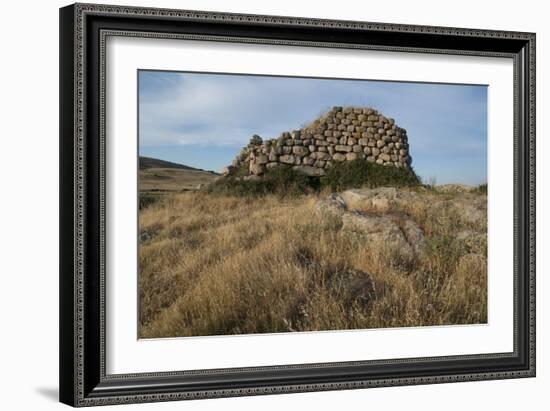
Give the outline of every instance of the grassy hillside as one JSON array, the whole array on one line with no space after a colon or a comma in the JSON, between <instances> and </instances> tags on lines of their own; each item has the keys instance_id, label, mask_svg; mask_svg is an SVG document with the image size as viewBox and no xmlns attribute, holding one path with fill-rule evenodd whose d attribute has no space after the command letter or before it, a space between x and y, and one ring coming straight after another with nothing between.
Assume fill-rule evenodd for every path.
<instances>
[{"instance_id":1,"label":"grassy hillside","mask_svg":"<svg viewBox=\"0 0 550 411\"><path fill-rule=\"evenodd\" d=\"M163 168L147 168L139 171L139 190L142 195L149 195L164 194L172 192L178 192L191 190L195 190L204 185L213 182L218 176L211 172L189 169Z\"/></svg>"},{"instance_id":2,"label":"grassy hillside","mask_svg":"<svg viewBox=\"0 0 550 411\"><path fill-rule=\"evenodd\" d=\"M171 193L196 190L216 180L219 175L211 171L207 171L180 164L170 162L158 159L146 157L139 157L139 180L140 208L156 202L166 195Z\"/></svg>"},{"instance_id":3,"label":"grassy hillside","mask_svg":"<svg viewBox=\"0 0 550 411\"><path fill-rule=\"evenodd\" d=\"M225 195L222 191L212 194L201 191L173 193L143 207L139 219L140 232L139 271L140 315L139 334L141 338L385 327L485 323L487 318L486 211L487 198L483 191L441 193L434 190L403 188L398 191L410 199L397 204L380 201L352 205L349 213L389 218L400 223L411 220L420 227L425 237L425 249L421 257L404 260L397 258L384 241L368 241L356 232L344 230L341 217L319 214L319 203L329 192L284 197L267 194L258 197ZM414 246L414 238L406 238Z\"/></svg>"},{"instance_id":4,"label":"grassy hillside","mask_svg":"<svg viewBox=\"0 0 550 411\"><path fill-rule=\"evenodd\" d=\"M201 169L200 169L181 164L159 159L143 156L139 156L139 169L141 170L154 168L169 169L169 168L174 169L190 170L201 171L206 171Z\"/></svg>"}]
</instances>

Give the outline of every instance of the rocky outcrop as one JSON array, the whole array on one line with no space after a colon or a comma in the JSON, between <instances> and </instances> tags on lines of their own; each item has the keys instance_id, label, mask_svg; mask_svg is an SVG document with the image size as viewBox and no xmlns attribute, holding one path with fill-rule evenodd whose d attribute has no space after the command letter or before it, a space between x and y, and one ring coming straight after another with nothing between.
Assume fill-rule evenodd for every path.
<instances>
[{"instance_id":1,"label":"rocky outcrop","mask_svg":"<svg viewBox=\"0 0 550 411\"><path fill-rule=\"evenodd\" d=\"M406 203L410 203L418 198L415 192L401 191L393 187L378 187L380 188L368 189L352 189L344 191L341 195L349 208L359 209L366 209L378 212L386 212L394 208L401 206Z\"/></svg>"},{"instance_id":2,"label":"rocky outcrop","mask_svg":"<svg viewBox=\"0 0 550 411\"><path fill-rule=\"evenodd\" d=\"M343 225L342 230L353 232L359 235L364 239L366 243L370 242L382 245L393 253L397 253L403 258L408 261L414 259L415 255L413 248L398 225L391 219L385 216L381 216L357 212L345 213L342 217Z\"/></svg>"},{"instance_id":3,"label":"rocky outcrop","mask_svg":"<svg viewBox=\"0 0 550 411\"><path fill-rule=\"evenodd\" d=\"M260 136L254 135L247 146L243 148L232 164L224 170L224 175L232 175L243 168L249 175L262 175L269 169L284 165L293 166L296 171L311 176L322 176L333 163L361 159L383 165L409 169L412 163L406 130L397 126L394 120L386 117L374 109L367 107L334 107L303 129L284 132L276 139L263 140Z\"/></svg>"},{"instance_id":4,"label":"rocky outcrop","mask_svg":"<svg viewBox=\"0 0 550 411\"><path fill-rule=\"evenodd\" d=\"M333 193L328 198L320 200L317 204L317 209L322 215L340 219L342 223L342 229L360 236L365 243L381 244L402 262L411 262L425 251L426 244L423 231L412 218L402 213L391 213L391 207L392 201L401 200L405 201L406 195L415 195L415 193L401 192L391 188L379 188L375 189L349 190L344 192L340 195ZM369 209L369 212L359 211L359 209ZM384 212L383 216L376 212Z\"/></svg>"}]
</instances>

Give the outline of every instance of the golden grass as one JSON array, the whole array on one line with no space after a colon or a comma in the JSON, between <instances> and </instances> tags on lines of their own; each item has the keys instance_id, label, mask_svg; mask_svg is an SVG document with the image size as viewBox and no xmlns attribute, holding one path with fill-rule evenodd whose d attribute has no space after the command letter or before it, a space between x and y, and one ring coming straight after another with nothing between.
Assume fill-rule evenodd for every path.
<instances>
[{"instance_id":1,"label":"golden grass","mask_svg":"<svg viewBox=\"0 0 550 411\"><path fill-rule=\"evenodd\" d=\"M215 180L217 176L210 172L198 170L191 170L171 168L148 168L139 171L139 185L141 193L149 191L160 192L196 190L198 186L207 184Z\"/></svg>"},{"instance_id":2,"label":"golden grass","mask_svg":"<svg viewBox=\"0 0 550 411\"><path fill-rule=\"evenodd\" d=\"M316 195L283 200L269 196L252 199L214 196L199 191L172 195L140 211L140 230L142 237L139 254L140 334L141 338L274 332L485 323L487 319L487 292L486 251L483 247L474 254L463 242L456 239L457 233L466 230L484 234L487 224L471 223L460 214L465 210L456 204L486 206L485 195L467 193L443 195L430 192L419 193L419 201L411 202L395 210L410 216L424 229L428 244L426 254L416 262L403 266L396 262L382 244L366 244L361 238L341 229L338 220L316 214ZM349 280L354 270L369 273L375 285L375 292L361 299L361 284L369 285L363 278Z\"/></svg>"}]
</instances>

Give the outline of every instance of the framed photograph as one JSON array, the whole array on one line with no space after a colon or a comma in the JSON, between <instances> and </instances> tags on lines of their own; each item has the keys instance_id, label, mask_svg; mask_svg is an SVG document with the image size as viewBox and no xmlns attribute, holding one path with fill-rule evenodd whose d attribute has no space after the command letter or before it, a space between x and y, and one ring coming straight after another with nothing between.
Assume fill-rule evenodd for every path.
<instances>
[{"instance_id":1,"label":"framed photograph","mask_svg":"<svg viewBox=\"0 0 550 411\"><path fill-rule=\"evenodd\" d=\"M535 36L531 33L82 4L60 9L60 234L60 400L69 405L82 406L529 377L535 376Z\"/></svg>"}]
</instances>

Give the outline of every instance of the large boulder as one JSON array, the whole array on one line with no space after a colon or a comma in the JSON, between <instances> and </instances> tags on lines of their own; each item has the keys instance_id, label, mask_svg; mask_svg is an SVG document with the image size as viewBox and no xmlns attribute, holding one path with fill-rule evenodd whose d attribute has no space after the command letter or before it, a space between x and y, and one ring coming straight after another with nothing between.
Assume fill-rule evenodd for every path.
<instances>
[{"instance_id":1,"label":"large boulder","mask_svg":"<svg viewBox=\"0 0 550 411\"><path fill-rule=\"evenodd\" d=\"M307 147L301 146L294 146L293 149L293 154L302 157L308 154L309 153L309 149Z\"/></svg>"},{"instance_id":2,"label":"large boulder","mask_svg":"<svg viewBox=\"0 0 550 411\"><path fill-rule=\"evenodd\" d=\"M342 193L342 197L348 208L368 211L387 212L394 208L405 204L409 204L418 198L417 193L398 190L394 187L377 187L379 188L367 189L355 189L347 190Z\"/></svg>"},{"instance_id":3,"label":"large boulder","mask_svg":"<svg viewBox=\"0 0 550 411\"><path fill-rule=\"evenodd\" d=\"M286 164L294 164L295 162L295 156L290 154L288 155L283 155L279 157L279 161Z\"/></svg>"},{"instance_id":4,"label":"large boulder","mask_svg":"<svg viewBox=\"0 0 550 411\"><path fill-rule=\"evenodd\" d=\"M259 175L264 173L265 171L265 166L262 164L255 163L251 163L249 169L250 173L253 175Z\"/></svg>"},{"instance_id":5,"label":"large boulder","mask_svg":"<svg viewBox=\"0 0 550 411\"><path fill-rule=\"evenodd\" d=\"M409 262L415 258L416 253L412 246L408 243L406 238L398 225L388 217L358 212L343 213L342 220L343 225L341 229L360 235L366 245L381 246L394 256L399 257L400 261Z\"/></svg>"},{"instance_id":6,"label":"large boulder","mask_svg":"<svg viewBox=\"0 0 550 411\"><path fill-rule=\"evenodd\" d=\"M393 213L384 205L385 215L380 215L381 207L376 201L381 199L376 197L374 203L368 197L370 212L357 210L354 190L349 190L340 195L335 193L317 202L317 211L323 216L336 217L341 223L342 230L355 234L364 241L366 246L370 245L385 248L391 253L399 257L401 262L411 262L426 250L426 242L423 231L413 219L402 213ZM394 189L386 189L378 193L392 193ZM357 198L364 201L363 197Z\"/></svg>"},{"instance_id":7,"label":"large boulder","mask_svg":"<svg viewBox=\"0 0 550 411\"><path fill-rule=\"evenodd\" d=\"M346 211L346 205L344 201L341 196L335 193L333 193L326 198L319 200L317 203L317 210L321 215L322 217L327 215L335 217L341 218Z\"/></svg>"},{"instance_id":8,"label":"large boulder","mask_svg":"<svg viewBox=\"0 0 550 411\"><path fill-rule=\"evenodd\" d=\"M303 165L299 166L293 166L292 169L301 174L309 176L313 176L317 177L324 176L325 174L325 170L321 168L306 165Z\"/></svg>"},{"instance_id":9,"label":"large boulder","mask_svg":"<svg viewBox=\"0 0 550 411\"><path fill-rule=\"evenodd\" d=\"M255 159L255 163L258 164L263 165L267 164L269 160L268 161L268 156L267 156L263 154L262 155L258 155Z\"/></svg>"}]
</instances>

